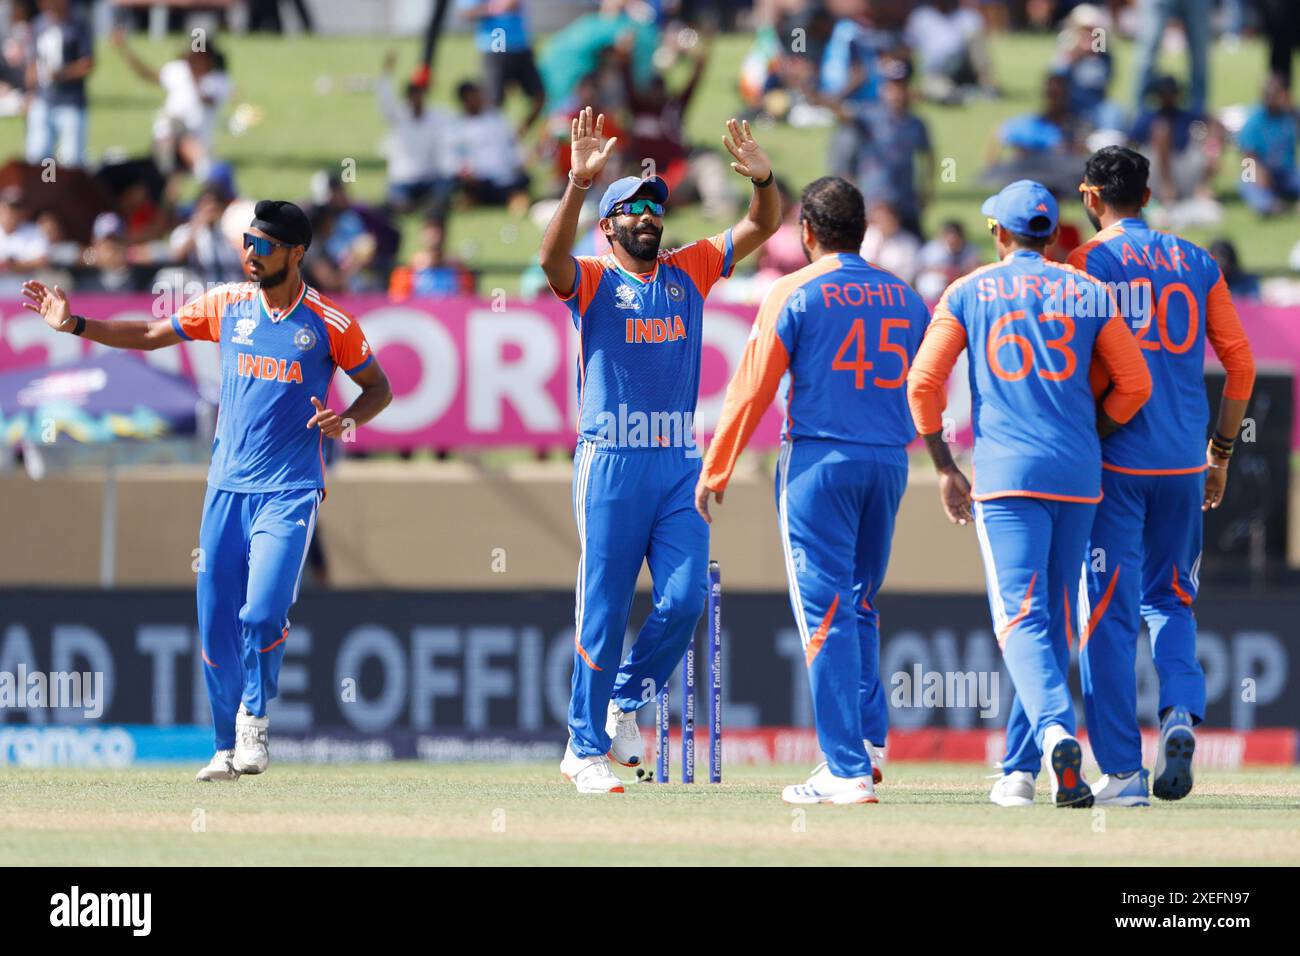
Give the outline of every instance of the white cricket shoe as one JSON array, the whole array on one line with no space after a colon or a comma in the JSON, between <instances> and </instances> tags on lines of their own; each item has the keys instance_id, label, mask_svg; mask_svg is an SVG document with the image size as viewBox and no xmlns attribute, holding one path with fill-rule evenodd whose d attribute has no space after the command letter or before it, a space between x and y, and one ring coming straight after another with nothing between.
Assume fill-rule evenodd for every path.
<instances>
[{"instance_id":1,"label":"white cricket shoe","mask_svg":"<svg viewBox=\"0 0 1300 956\"><path fill-rule=\"evenodd\" d=\"M999 776L990 793L990 801L999 806L1005 807L1032 806L1035 798L1035 779L1033 774L1027 771L1012 771Z\"/></svg>"},{"instance_id":2,"label":"white cricket shoe","mask_svg":"<svg viewBox=\"0 0 1300 956\"><path fill-rule=\"evenodd\" d=\"M566 746L565 754L560 766L562 775L575 784L577 791L582 794L624 793L625 789L622 781L614 775L607 756L603 755L587 757L579 757L572 751L571 746Z\"/></svg>"},{"instance_id":3,"label":"white cricket shoe","mask_svg":"<svg viewBox=\"0 0 1300 956\"><path fill-rule=\"evenodd\" d=\"M830 804L841 805L878 803L871 777L867 776L844 778L833 776L827 764L823 762L812 773L804 784L786 786L782 792L782 800L791 804Z\"/></svg>"},{"instance_id":4,"label":"white cricket shoe","mask_svg":"<svg viewBox=\"0 0 1300 956\"><path fill-rule=\"evenodd\" d=\"M209 763L197 772L195 779L199 782L224 781L238 780L241 774L233 765L234 750L217 750Z\"/></svg>"},{"instance_id":5,"label":"white cricket shoe","mask_svg":"<svg viewBox=\"0 0 1300 956\"><path fill-rule=\"evenodd\" d=\"M609 705L605 730L611 739L611 749L608 756L623 767L634 767L641 763L644 752L644 747L636 718L636 711L625 712L620 709L612 700Z\"/></svg>"},{"instance_id":6,"label":"white cricket shoe","mask_svg":"<svg viewBox=\"0 0 1300 956\"><path fill-rule=\"evenodd\" d=\"M1092 787L1095 806L1134 807L1145 807L1150 805L1148 790L1148 771L1143 769L1124 775L1103 774Z\"/></svg>"},{"instance_id":7,"label":"white cricket shoe","mask_svg":"<svg viewBox=\"0 0 1300 956\"><path fill-rule=\"evenodd\" d=\"M240 773L253 775L263 773L269 764L268 737L269 717L255 717L242 706L236 717L236 744L232 764L233 768Z\"/></svg>"},{"instance_id":8,"label":"white cricket shoe","mask_svg":"<svg viewBox=\"0 0 1300 956\"><path fill-rule=\"evenodd\" d=\"M1048 728L1044 743L1046 751L1043 760L1051 782L1052 803L1058 807L1088 808L1092 806L1094 801L1093 791L1083 776L1082 769L1083 756L1079 741L1057 725Z\"/></svg>"},{"instance_id":9,"label":"white cricket shoe","mask_svg":"<svg viewBox=\"0 0 1300 956\"><path fill-rule=\"evenodd\" d=\"M877 747L868 740L864 739L864 745L870 758L872 765L872 775L874 784L880 784L883 780L883 764L885 761L886 755L885 746Z\"/></svg>"}]
</instances>

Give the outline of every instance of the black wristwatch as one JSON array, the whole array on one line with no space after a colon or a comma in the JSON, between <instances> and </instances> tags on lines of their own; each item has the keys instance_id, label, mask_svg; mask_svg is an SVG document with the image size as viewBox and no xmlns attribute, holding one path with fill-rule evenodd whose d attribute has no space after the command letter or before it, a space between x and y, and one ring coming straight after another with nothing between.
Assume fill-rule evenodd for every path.
<instances>
[{"instance_id":1,"label":"black wristwatch","mask_svg":"<svg viewBox=\"0 0 1300 956\"><path fill-rule=\"evenodd\" d=\"M86 327L86 320L83 316L77 315L70 316L75 320L74 328L71 330L71 334L78 336L83 335Z\"/></svg>"},{"instance_id":2,"label":"black wristwatch","mask_svg":"<svg viewBox=\"0 0 1300 956\"><path fill-rule=\"evenodd\" d=\"M768 188L774 181L774 170L770 170L768 175L764 180L760 181L751 179L751 181L756 188Z\"/></svg>"}]
</instances>

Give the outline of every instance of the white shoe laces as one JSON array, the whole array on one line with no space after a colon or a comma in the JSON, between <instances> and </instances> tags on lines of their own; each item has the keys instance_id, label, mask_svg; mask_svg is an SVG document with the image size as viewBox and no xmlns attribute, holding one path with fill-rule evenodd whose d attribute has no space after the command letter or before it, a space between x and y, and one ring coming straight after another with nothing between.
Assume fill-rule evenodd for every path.
<instances>
[{"instance_id":1,"label":"white shoe laces","mask_svg":"<svg viewBox=\"0 0 1300 956\"><path fill-rule=\"evenodd\" d=\"M639 736L639 729L636 720L636 711L631 711L625 712L619 711L616 717L616 725L615 727L617 736L624 739L637 739Z\"/></svg>"}]
</instances>

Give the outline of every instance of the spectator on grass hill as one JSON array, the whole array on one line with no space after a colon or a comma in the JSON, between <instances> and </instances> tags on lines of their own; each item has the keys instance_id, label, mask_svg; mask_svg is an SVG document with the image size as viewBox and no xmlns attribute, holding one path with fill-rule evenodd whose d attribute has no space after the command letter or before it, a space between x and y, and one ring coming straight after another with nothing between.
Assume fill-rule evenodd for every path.
<instances>
[{"instance_id":1,"label":"spectator on grass hill","mask_svg":"<svg viewBox=\"0 0 1300 956\"><path fill-rule=\"evenodd\" d=\"M0 271L16 274L37 270L48 265L49 243L45 235L35 223L29 220L27 207L19 187L13 186L0 191Z\"/></svg>"},{"instance_id":2,"label":"spectator on grass hill","mask_svg":"<svg viewBox=\"0 0 1300 956\"><path fill-rule=\"evenodd\" d=\"M482 56L484 94L489 106L494 109L502 109L507 85L516 87L529 99L529 111L518 129L519 139L523 138L542 114L545 98L543 84L535 62L528 29L524 0L455 0L458 12L475 23L475 43Z\"/></svg>"},{"instance_id":3,"label":"spectator on grass hill","mask_svg":"<svg viewBox=\"0 0 1300 956\"><path fill-rule=\"evenodd\" d=\"M896 210L905 229L919 235L921 228L921 216L932 195L935 172L934 158L927 126L911 109L910 71L904 61L882 61L882 73L886 76L881 88L881 102L861 106L860 121L866 134L857 171L860 188L872 200L886 201Z\"/></svg>"},{"instance_id":4,"label":"spectator on grass hill","mask_svg":"<svg viewBox=\"0 0 1300 956\"><path fill-rule=\"evenodd\" d=\"M1069 108L1067 82L1063 76L1049 74L1044 81L1044 107L1040 113L1017 116L1003 123L990 142L985 154L989 163L983 178L988 185L999 189L1013 181L1031 179L1042 183L1057 195L1068 195L1077 188L1080 168L1085 152L1083 123Z\"/></svg>"},{"instance_id":5,"label":"spectator on grass hill","mask_svg":"<svg viewBox=\"0 0 1300 956\"><path fill-rule=\"evenodd\" d=\"M1128 135L1133 145L1150 160L1150 186L1153 197L1161 206L1160 214L1169 218L1168 224L1181 228L1190 225L1213 225L1222 219L1222 208L1214 197L1211 185L1222 150L1222 126L1213 118L1196 114L1181 106L1181 86L1173 76L1157 78L1153 88L1156 105L1139 115Z\"/></svg>"},{"instance_id":6,"label":"spectator on grass hill","mask_svg":"<svg viewBox=\"0 0 1300 956\"><path fill-rule=\"evenodd\" d=\"M815 101L834 110L839 119L830 141L826 163L828 174L852 179L865 136L854 109L878 99L877 72L879 58L897 46L897 37L876 28L871 5L863 0L842 0L847 14L835 23L821 61Z\"/></svg>"},{"instance_id":7,"label":"spectator on grass hill","mask_svg":"<svg viewBox=\"0 0 1300 956\"><path fill-rule=\"evenodd\" d=\"M904 228L897 210L889 202L873 202L868 211L868 225L861 248L860 253L867 261L898 276L905 282L911 284L915 279L919 265L920 241L918 237Z\"/></svg>"},{"instance_id":8,"label":"spectator on grass hill","mask_svg":"<svg viewBox=\"0 0 1300 956\"><path fill-rule=\"evenodd\" d=\"M543 79L546 101L554 103L566 99L581 78L599 69L603 53L611 47L619 37L630 31L634 35L632 66L637 84L644 84L649 80L658 43L658 32L650 18L644 17L640 6L628 0L601 0L599 10L579 17L565 27L552 34L538 59L538 67Z\"/></svg>"},{"instance_id":9,"label":"spectator on grass hill","mask_svg":"<svg viewBox=\"0 0 1300 956\"><path fill-rule=\"evenodd\" d=\"M173 260L184 264L188 270L205 283L244 282L246 278L241 251L222 229L222 216L233 197L222 185L210 184L201 192L187 221L180 224L172 231L169 243Z\"/></svg>"},{"instance_id":10,"label":"spectator on grass hill","mask_svg":"<svg viewBox=\"0 0 1300 956\"><path fill-rule=\"evenodd\" d=\"M93 267L93 272L77 281L76 288L77 292L118 293L141 291L134 272L129 263L124 228L120 217L111 212L101 214L96 217L93 228L93 242L86 252L86 262Z\"/></svg>"},{"instance_id":11,"label":"spectator on grass hill","mask_svg":"<svg viewBox=\"0 0 1300 956\"><path fill-rule=\"evenodd\" d=\"M85 162L87 111L86 80L94 68L92 35L89 27L82 19L71 16L68 0L40 0L40 13L34 21L26 68L26 85L30 95L26 123L26 159L29 164L38 164L52 156L61 164L80 168Z\"/></svg>"},{"instance_id":12,"label":"spectator on grass hill","mask_svg":"<svg viewBox=\"0 0 1300 956\"><path fill-rule=\"evenodd\" d=\"M421 231L421 245L412 255L409 263L394 270L390 279L389 294L394 301L404 301L411 298L439 298L456 295L472 295L475 290L475 275L460 262L445 257L445 227L442 221L431 215L426 218Z\"/></svg>"},{"instance_id":13,"label":"spectator on grass hill","mask_svg":"<svg viewBox=\"0 0 1300 956\"><path fill-rule=\"evenodd\" d=\"M1260 285L1258 277L1250 273L1245 272L1241 265L1236 248L1232 242L1226 238L1218 238L1209 245L1208 250L1218 264L1228 287L1234 297L1259 299L1260 295Z\"/></svg>"},{"instance_id":14,"label":"spectator on grass hill","mask_svg":"<svg viewBox=\"0 0 1300 956\"><path fill-rule=\"evenodd\" d=\"M464 81L456 89L462 112L453 121L449 134L452 168L457 186L475 205L506 206L517 216L526 215L529 203L528 180L512 126L503 113L486 105L480 87L472 81Z\"/></svg>"},{"instance_id":15,"label":"spectator on grass hill","mask_svg":"<svg viewBox=\"0 0 1300 956\"><path fill-rule=\"evenodd\" d=\"M643 176L652 172L667 181L676 204L683 205L698 199L706 216L719 219L731 217L735 211L727 167L716 149L694 151L687 141L684 126L685 113L708 64L709 50L702 39L686 52L692 63L692 72L686 83L676 93L670 93L664 76L656 71L644 88L637 88L631 69L630 35L616 46L631 125L631 154L640 163L651 162L652 170L638 170Z\"/></svg>"},{"instance_id":16,"label":"spectator on grass hill","mask_svg":"<svg viewBox=\"0 0 1300 956\"><path fill-rule=\"evenodd\" d=\"M337 214L333 230L327 241L327 252L335 259L342 258L362 236L369 236L374 246L374 253L369 265L374 280L371 284L381 288L395 261L401 233L383 213L367 205L353 201L341 176L336 172L321 171L313 175L311 183L312 204L316 206L330 206Z\"/></svg>"},{"instance_id":17,"label":"spectator on grass hill","mask_svg":"<svg viewBox=\"0 0 1300 956\"><path fill-rule=\"evenodd\" d=\"M1058 38L1058 48L1052 71L1066 78L1070 110L1096 130L1123 130L1126 126L1123 108L1107 98L1107 92L1113 78L1114 69L1113 60L1105 41L1111 27L1110 16L1103 10L1089 2L1075 7L1070 13Z\"/></svg>"},{"instance_id":18,"label":"spectator on grass hill","mask_svg":"<svg viewBox=\"0 0 1300 956\"><path fill-rule=\"evenodd\" d=\"M1140 110L1153 82L1157 58L1166 29L1171 19L1179 20L1187 40L1187 54L1190 61L1190 92L1189 107L1193 112L1204 113L1208 103L1209 75L1209 54L1212 8L1211 0L1136 0L1139 18L1133 92L1135 113Z\"/></svg>"},{"instance_id":19,"label":"spectator on grass hill","mask_svg":"<svg viewBox=\"0 0 1300 956\"><path fill-rule=\"evenodd\" d=\"M26 107L26 64L30 46L35 9L34 0L13 0L10 5L9 21L6 32L0 35L0 117L21 116Z\"/></svg>"},{"instance_id":20,"label":"spectator on grass hill","mask_svg":"<svg viewBox=\"0 0 1300 956\"><path fill-rule=\"evenodd\" d=\"M1240 192L1245 202L1260 215L1267 216L1283 212L1300 197L1300 175L1296 161L1297 139L1297 117L1287 89L1280 78L1271 75L1265 86L1262 102L1252 110L1237 137L1239 146L1245 158L1251 162L1240 177Z\"/></svg>"},{"instance_id":21,"label":"spectator on grass hill","mask_svg":"<svg viewBox=\"0 0 1300 956\"><path fill-rule=\"evenodd\" d=\"M923 246L918 255L918 270L915 287L923 298L931 302L936 301L950 284L980 265L981 257L978 250L968 242L963 226L957 220L943 222L938 235Z\"/></svg>"},{"instance_id":22,"label":"spectator on grass hill","mask_svg":"<svg viewBox=\"0 0 1300 956\"><path fill-rule=\"evenodd\" d=\"M166 97L156 116L153 127L153 156L160 171L167 176L177 165L192 172L196 179L204 180L208 177L212 140L219 114L231 93L231 82L225 71L225 61L208 36L203 50L186 49L181 56L155 69L144 63L127 45L127 34L124 27L119 27L111 34L111 41L133 72L147 82L161 86Z\"/></svg>"},{"instance_id":23,"label":"spectator on grass hill","mask_svg":"<svg viewBox=\"0 0 1300 956\"><path fill-rule=\"evenodd\" d=\"M996 91L988 52L983 18L978 10L954 0L933 0L918 7L909 15L902 38L910 49L916 52L919 61L920 91L925 98L950 105L961 103L973 93Z\"/></svg>"},{"instance_id":24,"label":"spectator on grass hill","mask_svg":"<svg viewBox=\"0 0 1300 956\"><path fill-rule=\"evenodd\" d=\"M339 210L329 205L315 206L310 212L312 242L303 258L302 265L307 283L327 294L336 295L351 292L365 291L367 287L367 271L375 255L375 239L366 232L355 234L351 241L341 247L334 241L342 215Z\"/></svg>"},{"instance_id":25,"label":"spectator on grass hill","mask_svg":"<svg viewBox=\"0 0 1300 956\"><path fill-rule=\"evenodd\" d=\"M439 208L446 206L452 186L448 142L452 121L451 114L439 106L426 104L428 86L413 79L407 83L403 101L398 100L392 78L396 57L392 51L385 56L376 88L379 109L388 129L385 145L387 160L387 201L396 211L407 212L427 203Z\"/></svg>"},{"instance_id":26,"label":"spectator on grass hill","mask_svg":"<svg viewBox=\"0 0 1300 956\"><path fill-rule=\"evenodd\" d=\"M60 215L53 209L46 209L37 216L35 222L48 243L48 259L51 266L59 268L71 268L79 265L82 259L82 248L80 244L67 238Z\"/></svg>"}]
</instances>

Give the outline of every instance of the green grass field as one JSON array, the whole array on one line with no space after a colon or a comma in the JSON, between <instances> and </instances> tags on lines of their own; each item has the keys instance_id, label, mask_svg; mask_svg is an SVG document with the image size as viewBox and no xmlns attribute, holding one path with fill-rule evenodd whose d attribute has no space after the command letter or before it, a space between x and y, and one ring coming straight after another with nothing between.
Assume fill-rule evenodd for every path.
<instances>
[{"instance_id":1,"label":"green grass field","mask_svg":"<svg viewBox=\"0 0 1300 956\"><path fill-rule=\"evenodd\" d=\"M975 765L907 764L889 766L879 806L794 808L779 801L779 786L802 779L808 768L733 769L724 785L632 785L623 796L579 797L551 765L442 765L401 763L385 765L326 766L276 765L264 776L221 785L192 783L190 767L139 771L6 771L0 775L0 865L511 865L515 864L692 865L762 864L771 865L1300 865L1300 770L1202 774L1190 799L1147 809L1058 810L1048 805L1043 780L1035 808L1003 809L987 804L985 770Z\"/></svg>"},{"instance_id":2,"label":"green grass field","mask_svg":"<svg viewBox=\"0 0 1300 956\"><path fill-rule=\"evenodd\" d=\"M378 37L233 37L221 38L236 89L232 104L250 103L264 111L265 119L242 137L223 132L217 141L217 155L235 162L241 192L249 196L305 197L311 174L319 169L337 170L345 159L356 161L355 195L371 202L383 196L385 173L378 147L383 132L371 85L386 49L399 51L399 72L414 67L419 41ZM997 79L1006 96L999 101L973 103L958 109L922 106L920 111L930 125L937 158L955 161L953 181L938 183L936 200L925 216L929 228L950 217L962 220L979 243L988 246L978 206L986 191L976 182L988 134L1005 118L1037 108L1043 76L1053 52L1053 36L1021 34L997 36L994 46ZM91 83L90 153L96 159L109 150L146 154L152 115L162 94L130 74L115 50L101 42ZM517 292L519 275L536 252L541 233L530 221L514 221L505 211L475 210L455 216L450 227L450 248L482 271L481 288ZM1237 201L1233 184L1239 157L1230 149L1217 186L1228 207L1226 223L1213 233L1232 236L1248 269L1266 273L1286 272L1286 257L1296 238L1293 217L1261 222ZM696 143L718 146L725 121L741 107L735 88L739 65L751 41L745 35L718 37L708 73L687 117L689 134ZM1234 49L1215 46L1212 63L1212 106L1255 102L1265 74L1265 52L1258 41L1249 41ZM826 129L796 130L778 125L758 132L779 173L797 187L822 174L828 133ZM446 37L438 52L435 98L449 103L456 81L479 73L478 56L468 36ZM696 208L674 211L665 240L688 240L726 225L704 219ZM1132 64L1131 44L1115 38L1116 79L1111 95L1127 104ZM177 36L155 44L137 36L131 43L147 63L160 64L183 48L185 38ZM17 149L22 140L20 119L0 119L0 141ZM1211 232L1189 232L1195 241L1208 242ZM405 223L408 240L415 237L415 221ZM1185 70L1168 61L1165 68Z\"/></svg>"}]
</instances>

